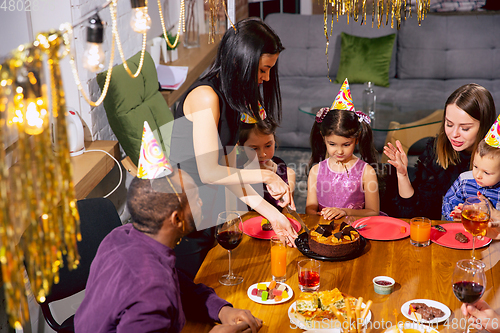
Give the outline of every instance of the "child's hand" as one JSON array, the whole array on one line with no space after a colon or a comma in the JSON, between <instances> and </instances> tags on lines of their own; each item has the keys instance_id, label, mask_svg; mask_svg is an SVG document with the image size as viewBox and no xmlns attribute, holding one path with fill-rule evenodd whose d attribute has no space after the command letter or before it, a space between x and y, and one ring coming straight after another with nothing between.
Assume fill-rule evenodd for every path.
<instances>
[{"instance_id":1,"label":"child's hand","mask_svg":"<svg viewBox=\"0 0 500 333\"><path fill-rule=\"evenodd\" d=\"M459 221L461 220L461 216L463 205L461 202L459 205L454 207L454 210L450 213L450 217L452 217L454 221Z\"/></svg>"},{"instance_id":2,"label":"child's hand","mask_svg":"<svg viewBox=\"0 0 500 333\"><path fill-rule=\"evenodd\" d=\"M327 208L323 208L321 212L318 214L322 215L325 220L339 219L347 215L345 211L342 209L341 209L334 207L325 207Z\"/></svg>"}]
</instances>

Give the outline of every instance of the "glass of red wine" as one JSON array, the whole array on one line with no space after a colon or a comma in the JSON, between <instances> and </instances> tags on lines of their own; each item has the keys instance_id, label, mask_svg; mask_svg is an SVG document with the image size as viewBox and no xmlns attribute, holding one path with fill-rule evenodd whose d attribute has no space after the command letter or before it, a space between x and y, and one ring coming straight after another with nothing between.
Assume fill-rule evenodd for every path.
<instances>
[{"instance_id":1,"label":"glass of red wine","mask_svg":"<svg viewBox=\"0 0 500 333\"><path fill-rule=\"evenodd\" d=\"M490 219L490 210L489 203L481 197L474 196L466 199L464 204L462 208L462 223L464 227L472 236L472 243L473 247L472 252L472 258L475 259L475 238L478 236L485 236L487 231L487 226Z\"/></svg>"},{"instance_id":2,"label":"glass of red wine","mask_svg":"<svg viewBox=\"0 0 500 333\"><path fill-rule=\"evenodd\" d=\"M239 245L242 239L243 229L243 225L241 217L238 212L230 211L224 211L219 214L216 229L216 238L218 242L224 249L228 250L229 256L229 270L228 274L225 274L219 278L219 282L224 285L232 286L233 285L237 285L243 282L243 277L238 275L233 274L231 263L231 251Z\"/></svg>"},{"instance_id":3,"label":"glass of red wine","mask_svg":"<svg viewBox=\"0 0 500 333\"><path fill-rule=\"evenodd\" d=\"M454 270L452 279L453 291L457 299L464 303L474 304L476 302L482 297L486 287L485 264L481 261L473 259L465 259L457 262ZM467 332L469 332L469 328L467 325Z\"/></svg>"}]
</instances>

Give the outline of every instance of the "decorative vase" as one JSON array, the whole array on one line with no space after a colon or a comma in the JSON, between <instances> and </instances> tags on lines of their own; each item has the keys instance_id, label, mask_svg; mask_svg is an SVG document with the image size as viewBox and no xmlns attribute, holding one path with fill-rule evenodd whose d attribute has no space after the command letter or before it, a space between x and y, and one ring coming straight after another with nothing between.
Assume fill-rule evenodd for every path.
<instances>
[{"instance_id":1,"label":"decorative vase","mask_svg":"<svg viewBox=\"0 0 500 333\"><path fill-rule=\"evenodd\" d=\"M197 0L185 0L185 9L186 13L185 20L185 30L183 46L187 48L194 48L200 46L199 37L199 21L197 4Z\"/></svg>"},{"instance_id":2,"label":"decorative vase","mask_svg":"<svg viewBox=\"0 0 500 333\"><path fill-rule=\"evenodd\" d=\"M178 52L177 48L173 50L169 50L167 51L168 55L168 61L171 62L176 61L178 58Z\"/></svg>"}]
</instances>

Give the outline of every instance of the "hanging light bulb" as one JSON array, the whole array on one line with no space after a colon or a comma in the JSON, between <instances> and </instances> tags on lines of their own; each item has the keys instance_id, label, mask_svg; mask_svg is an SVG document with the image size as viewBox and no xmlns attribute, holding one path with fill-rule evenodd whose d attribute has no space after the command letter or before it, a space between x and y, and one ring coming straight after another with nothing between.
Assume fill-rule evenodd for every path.
<instances>
[{"instance_id":1,"label":"hanging light bulb","mask_svg":"<svg viewBox=\"0 0 500 333\"><path fill-rule=\"evenodd\" d=\"M146 33L150 29L151 25L151 19L148 13L148 9L146 4L146 0L131 0L131 6L133 10L130 23L133 30L138 33Z\"/></svg>"},{"instance_id":2,"label":"hanging light bulb","mask_svg":"<svg viewBox=\"0 0 500 333\"><path fill-rule=\"evenodd\" d=\"M13 71L15 80L12 87L13 99L13 104L6 106L10 109L7 115L8 126L17 123L18 129L29 135L37 135L42 133L48 127L49 119L49 115L46 97L46 84L44 83L42 57L41 50L37 48L19 49L15 54L15 60L12 64L11 68Z\"/></svg>"},{"instance_id":3,"label":"hanging light bulb","mask_svg":"<svg viewBox=\"0 0 500 333\"><path fill-rule=\"evenodd\" d=\"M103 38L103 24L100 18L97 13L89 19L89 25L87 28L87 46L84 52L84 56L83 65L88 71L96 72L104 68L105 58L104 52L102 48Z\"/></svg>"},{"instance_id":4,"label":"hanging light bulb","mask_svg":"<svg viewBox=\"0 0 500 333\"><path fill-rule=\"evenodd\" d=\"M29 99L25 101L26 105L25 116L26 120L25 127L25 132L30 135L36 135L42 133L44 129L44 122L48 117L48 113L45 107L43 99L39 98L40 99L32 100Z\"/></svg>"}]
</instances>

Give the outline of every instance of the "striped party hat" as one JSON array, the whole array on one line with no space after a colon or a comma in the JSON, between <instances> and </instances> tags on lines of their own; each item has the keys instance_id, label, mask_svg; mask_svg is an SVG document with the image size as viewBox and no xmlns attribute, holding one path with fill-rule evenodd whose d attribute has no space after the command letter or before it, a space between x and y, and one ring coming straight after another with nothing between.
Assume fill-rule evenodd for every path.
<instances>
[{"instance_id":1,"label":"striped party hat","mask_svg":"<svg viewBox=\"0 0 500 333\"><path fill-rule=\"evenodd\" d=\"M169 162L166 158L161 147L155 138L147 121L145 121L144 124L141 148L140 153L137 177L143 179L154 179L166 176L172 173L173 170Z\"/></svg>"}]
</instances>

